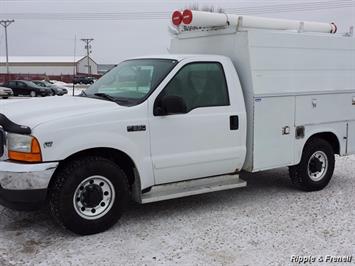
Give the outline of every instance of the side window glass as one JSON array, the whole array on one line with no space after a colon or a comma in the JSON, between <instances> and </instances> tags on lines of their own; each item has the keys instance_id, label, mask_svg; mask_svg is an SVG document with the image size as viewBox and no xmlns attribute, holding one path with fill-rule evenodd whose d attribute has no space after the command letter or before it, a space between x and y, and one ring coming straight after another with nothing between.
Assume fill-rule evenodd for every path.
<instances>
[{"instance_id":1,"label":"side window glass","mask_svg":"<svg viewBox=\"0 0 355 266\"><path fill-rule=\"evenodd\" d=\"M214 62L208 62L204 63L192 63L183 67L169 83L162 92L160 97L173 96L179 96L185 101L187 108L187 112L200 107L223 106L229 105L229 100L227 86L223 68L220 63Z\"/></svg>"},{"instance_id":2,"label":"side window glass","mask_svg":"<svg viewBox=\"0 0 355 266\"><path fill-rule=\"evenodd\" d=\"M17 82L19 88L25 88L26 87L24 83L22 82Z\"/></svg>"}]
</instances>

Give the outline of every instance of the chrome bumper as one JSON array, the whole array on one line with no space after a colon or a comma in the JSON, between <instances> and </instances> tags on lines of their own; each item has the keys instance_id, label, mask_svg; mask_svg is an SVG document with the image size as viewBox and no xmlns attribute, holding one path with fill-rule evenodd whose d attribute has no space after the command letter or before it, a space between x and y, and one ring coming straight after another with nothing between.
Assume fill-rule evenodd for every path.
<instances>
[{"instance_id":1,"label":"chrome bumper","mask_svg":"<svg viewBox=\"0 0 355 266\"><path fill-rule=\"evenodd\" d=\"M1 188L9 190L24 190L43 189L47 189L51 178L59 163L57 162L48 163L32 164L24 164L5 161L0 161L0 184Z\"/></svg>"}]
</instances>

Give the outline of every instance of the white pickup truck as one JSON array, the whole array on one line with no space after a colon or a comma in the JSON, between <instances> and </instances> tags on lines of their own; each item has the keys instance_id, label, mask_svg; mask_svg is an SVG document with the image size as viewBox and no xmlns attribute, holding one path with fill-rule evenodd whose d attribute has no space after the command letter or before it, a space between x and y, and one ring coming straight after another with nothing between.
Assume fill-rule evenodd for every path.
<instances>
[{"instance_id":1,"label":"white pickup truck","mask_svg":"<svg viewBox=\"0 0 355 266\"><path fill-rule=\"evenodd\" d=\"M325 187L333 175L335 154L344 156L355 152L355 42L350 32L346 35L279 29L271 25L271 29L261 29L255 25L241 27L229 24L223 27L196 28L180 25L172 39L170 54L136 58L122 62L77 97L55 97L4 103L0 108L0 201L5 206L18 209L35 209L48 202L54 218L71 231L80 234L93 234L107 229L119 219L129 198L144 203L246 186L245 182L238 177L241 171L255 172L280 167L289 167L291 182L304 191L316 191ZM301 24L300 29L307 29L306 24Z\"/></svg>"}]
</instances>

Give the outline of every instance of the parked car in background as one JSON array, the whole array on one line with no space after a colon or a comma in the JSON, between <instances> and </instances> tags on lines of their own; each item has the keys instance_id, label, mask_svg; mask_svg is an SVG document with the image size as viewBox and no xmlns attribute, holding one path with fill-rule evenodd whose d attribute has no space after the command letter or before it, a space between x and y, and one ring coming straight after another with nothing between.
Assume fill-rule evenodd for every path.
<instances>
[{"instance_id":1,"label":"parked car in background","mask_svg":"<svg viewBox=\"0 0 355 266\"><path fill-rule=\"evenodd\" d=\"M58 87L62 89L65 93L66 95L68 92L68 87L72 87L72 84L69 84L61 81L53 80L43 80Z\"/></svg>"},{"instance_id":2,"label":"parked car in background","mask_svg":"<svg viewBox=\"0 0 355 266\"><path fill-rule=\"evenodd\" d=\"M10 80L12 81L5 82L3 86L12 89L14 96L20 96L18 95L35 97L40 96L53 96L54 94L52 90L48 88L40 86L31 81L23 80Z\"/></svg>"},{"instance_id":3,"label":"parked car in background","mask_svg":"<svg viewBox=\"0 0 355 266\"><path fill-rule=\"evenodd\" d=\"M73 83L76 84L93 84L95 82L95 78L93 77L81 76L77 76L73 78Z\"/></svg>"},{"instance_id":4,"label":"parked car in background","mask_svg":"<svg viewBox=\"0 0 355 266\"><path fill-rule=\"evenodd\" d=\"M7 99L9 97L13 95L13 93L12 89L4 87L1 87L0 85L0 97L4 98L2 99Z\"/></svg>"},{"instance_id":5,"label":"parked car in background","mask_svg":"<svg viewBox=\"0 0 355 266\"><path fill-rule=\"evenodd\" d=\"M60 87L67 87L71 85L71 84L66 83L66 82L55 80L48 80L46 81L52 84L56 85Z\"/></svg>"},{"instance_id":6,"label":"parked car in background","mask_svg":"<svg viewBox=\"0 0 355 266\"><path fill-rule=\"evenodd\" d=\"M36 84L36 85L50 89L51 89L54 95L62 96L68 92L67 90L53 84L47 81L40 81L36 80L32 82Z\"/></svg>"}]
</instances>

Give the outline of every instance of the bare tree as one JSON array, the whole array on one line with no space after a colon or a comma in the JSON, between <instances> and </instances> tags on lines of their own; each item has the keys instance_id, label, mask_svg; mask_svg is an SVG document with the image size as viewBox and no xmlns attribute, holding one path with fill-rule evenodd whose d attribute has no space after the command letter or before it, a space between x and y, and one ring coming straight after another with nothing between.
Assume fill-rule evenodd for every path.
<instances>
[{"instance_id":1,"label":"bare tree","mask_svg":"<svg viewBox=\"0 0 355 266\"><path fill-rule=\"evenodd\" d=\"M211 6L207 5L205 5L200 8L199 4L196 2L194 2L186 7L186 8L191 10L202 11L220 13L225 13L224 9L219 7L217 8L212 5Z\"/></svg>"},{"instance_id":2,"label":"bare tree","mask_svg":"<svg viewBox=\"0 0 355 266\"><path fill-rule=\"evenodd\" d=\"M199 10L199 6L198 2L195 2L191 4L186 7L187 9L194 10L198 11Z\"/></svg>"}]
</instances>

